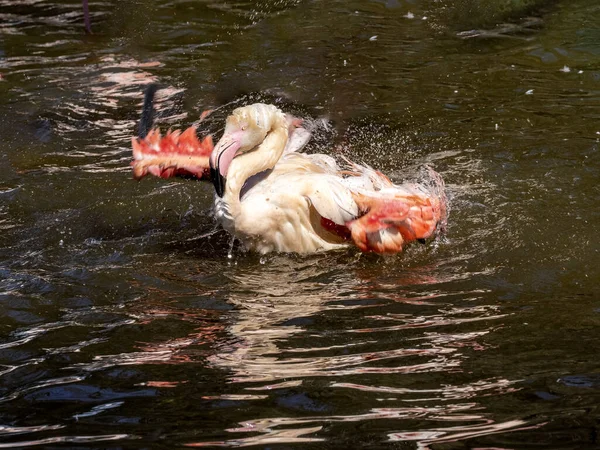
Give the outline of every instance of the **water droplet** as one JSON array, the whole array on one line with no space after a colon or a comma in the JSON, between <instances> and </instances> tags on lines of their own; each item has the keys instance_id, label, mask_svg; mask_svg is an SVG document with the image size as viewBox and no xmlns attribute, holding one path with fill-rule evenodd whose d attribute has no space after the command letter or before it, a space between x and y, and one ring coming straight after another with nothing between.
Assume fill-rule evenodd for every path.
<instances>
[{"instance_id":1,"label":"water droplet","mask_svg":"<svg viewBox=\"0 0 600 450\"><path fill-rule=\"evenodd\" d=\"M227 256L229 260L233 259L233 252L235 240L233 237L230 241L229 249L228 252Z\"/></svg>"}]
</instances>

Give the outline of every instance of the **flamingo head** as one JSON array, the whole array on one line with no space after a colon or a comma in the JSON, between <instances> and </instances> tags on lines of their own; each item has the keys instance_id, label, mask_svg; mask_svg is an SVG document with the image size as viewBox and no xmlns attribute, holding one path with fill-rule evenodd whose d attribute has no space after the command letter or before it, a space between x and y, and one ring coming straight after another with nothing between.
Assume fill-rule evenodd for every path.
<instances>
[{"instance_id":1,"label":"flamingo head","mask_svg":"<svg viewBox=\"0 0 600 450\"><path fill-rule=\"evenodd\" d=\"M217 195L221 198L224 193L227 174L232 160L237 156L255 150L263 142L273 125L276 115L284 115L273 105L255 104L249 106L238 108L227 118L224 134L214 148L209 159L211 176Z\"/></svg>"}]
</instances>

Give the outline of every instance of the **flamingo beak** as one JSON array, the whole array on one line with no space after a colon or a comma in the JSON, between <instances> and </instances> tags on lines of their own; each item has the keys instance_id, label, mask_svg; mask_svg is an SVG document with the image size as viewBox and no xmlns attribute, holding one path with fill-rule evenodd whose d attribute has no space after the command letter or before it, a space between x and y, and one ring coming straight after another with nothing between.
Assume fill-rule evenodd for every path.
<instances>
[{"instance_id":1,"label":"flamingo beak","mask_svg":"<svg viewBox=\"0 0 600 450\"><path fill-rule=\"evenodd\" d=\"M211 159L210 176L212 181L215 188L216 193L219 197L223 197L225 186L226 178L221 176L219 173L218 168L213 168Z\"/></svg>"},{"instance_id":2,"label":"flamingo beak","mask_svg":"<svg viewBox=\"0 0 600 450\"><path fill-rule=\"evenodd\" d=\"M224 134L212 151L209 159L210 169L210 174L216 192L219 197L223 197L225 189L227 172L232 161L241 145L241 131L235 131L237 132Z\"/></svg>"}]
</instances>

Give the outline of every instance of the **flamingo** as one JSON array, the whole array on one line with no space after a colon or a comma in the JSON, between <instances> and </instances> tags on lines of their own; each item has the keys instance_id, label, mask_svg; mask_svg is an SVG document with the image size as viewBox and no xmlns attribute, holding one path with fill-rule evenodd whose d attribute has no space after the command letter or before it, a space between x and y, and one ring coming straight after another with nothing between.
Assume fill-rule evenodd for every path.
<instances>
[{"instance_id":1,"label":"flamingo","mask_svg":"<svg viewBox=\"0 0 600 450\"><path fill-rule=\"evenodd\" d=\"M368 166L345 161L340 165L333 157L322 154L307 154L299 152L310 136L297 120L287 116L275 106L259 103L235 109L227 119L223 136L211 150L212 141L198 142L194 131L168 133L164 138L152 131L146 139L134 138L134 177L139 178L145 171L163 177L181 173L212 180L215 188L215 217L222 226L248 249L263 254L274 252L311 253L356 245L361 251L384 254L399 253L409 241L428 239L445 226L446 204L443 179L429 167L430 186L415 183L396 185L386 176ZM165 140L167 151L163 154L160 140Z\"/></svg>"}]
</instances>

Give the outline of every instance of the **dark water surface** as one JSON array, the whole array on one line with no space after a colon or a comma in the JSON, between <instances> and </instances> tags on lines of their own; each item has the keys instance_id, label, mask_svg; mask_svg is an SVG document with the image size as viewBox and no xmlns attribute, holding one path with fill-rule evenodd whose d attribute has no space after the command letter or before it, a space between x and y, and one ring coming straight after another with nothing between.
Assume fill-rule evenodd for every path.
<instances>
[{"instance_id":1,"label":"dark water surface","mask_svg":"<svg viewBox=\"0 0 600 450\"><path fill-rule=\"evenodd\" d=\"M0 0L0 448L152 449L253 446L272 449L425 448L597 448L600 423L600 226L600 6L596 0L558 1L504 25L473 29L470 13L433 0L91 1L93 35L84 35L81 1ZM387 258L345 251L306 256L245 254L215 227L211 216L212 186L186 180L130 179L130 141L140 114L143 89L152 81L160 84L157 121L164 127L190 125L204 108L218 109L202 127L217 135L233 107L259 100L273 102L309 119L316 137L311 149L344 154L382 169L399 182L429 162L446 180L451 209L447 236Z\"/></svg>"}]
</instances>

